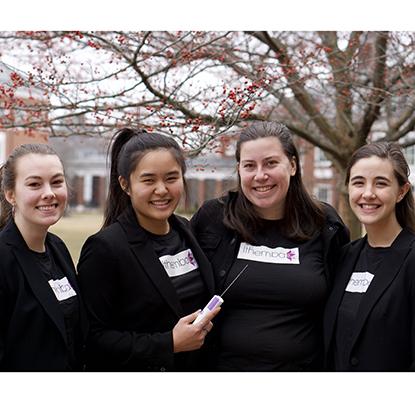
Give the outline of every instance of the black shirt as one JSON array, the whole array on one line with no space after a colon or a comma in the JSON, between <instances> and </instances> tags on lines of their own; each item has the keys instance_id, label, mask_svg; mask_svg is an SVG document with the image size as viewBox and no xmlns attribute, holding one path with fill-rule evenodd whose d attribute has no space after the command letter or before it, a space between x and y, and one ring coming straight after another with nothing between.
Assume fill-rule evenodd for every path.
<instances>
[{"instance_id":1,"label":"black shirt","mask_svg":"<svg viewBox=\"0 0 415 400\"><path fill-rule=\"evenodd\" d=\"M185 239L172 227L168 234L164 235L157 235L147 232L153 244L153 247L161 263L169 277L175 289L183 309L185 315L190 314L204 307L208 300L205 287L196 261L191 250L187 245ZM204 349L190 352L174 353L174 359L175 369L178 371L188 371L200 364L203 369L203 362L199 361L204 358Z\"/></svg>"},{"instance_id":2,"label":"black shirt","mask_svg":"<svg viewBox=\"0 0 415 400\"><path fill-rule=\"evenodd\" d=\"M335 370L340 371L346 371L350 369L348 354L350 354L350 347L354 332L354 325L359 309L362 298L370 287L371 283L379 269L381 262L390 250L390 248L378 247L371 247L367 242L361 252L357 261L353 272L347 285L338 310L335 332L334 357Z\"/></svg>"},{"instance_id":3,"label":"black shirt","mask_svg":"<svg viewBox=\"0 0 415 400\"><path fill-rule=\"evenodd\" d=\"M223 314L220 335L220 350L218 369L231 371L294 371L321 368L322 346L321 322L324 303L327 293L327 285L323 267L323 246L319 232L311 239L303 243L292 241L280 234L280 225L284 221L263 221L263 228L256 238L261 247L241 243L238 255L226 280L225 287L247 263L249 266L240 278L224 296Z\"/></svg>"},{"instance_id":4,"label":"black shirt","mask_svg":"<svg viewBox=\"0 0 415 400\"><path fill-rule=\"evenodd\" d=\"M79 323L79 303L77 294L72 287L59 266L57 266L53 258L46 247L46 251L43 253L32 251L31 252L35 257L53 292L63 314L65 326L68 348L68 361L67 370L72 370L77 368L76 351L76 328Z\"/></svg>"},{"instance_id":5,"label":"black shirt","mask_svg":"<svg viewBox=\"0 0 415 400\"><path fill-rule=\"evenodd\" d=\"M194 258L190 248L187 246L185 241L173 227L167 235L156 235L149 233L155 251L170 278L179 298L185 314L189 314L194 312L203 306L206 299L204 284L198 268L197 262Z\"/></svg>"}]
</instances>

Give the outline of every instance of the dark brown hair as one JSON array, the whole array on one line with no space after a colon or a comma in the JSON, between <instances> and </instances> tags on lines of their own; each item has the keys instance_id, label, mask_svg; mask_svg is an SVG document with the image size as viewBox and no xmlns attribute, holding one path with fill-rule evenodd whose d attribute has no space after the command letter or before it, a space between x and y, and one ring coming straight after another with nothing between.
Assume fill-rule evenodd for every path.
<instances>
[{"instance_id":1,"label":"dark brown hair","mask_svg":"<svg viewBox=\"0 0 415 400\"><path fill-rule=\"evenodd\" d=\"M126 128L116 131L109 146L110 160L110 176L109 191L105 207L103 228L115 222L118 217L130 203L130 198L123 190L118 180L121 175L130 185L130 176L144 155L150 151L160 149L167 149L173 156L181 168L185 190L186 190L186 182L184 176L186 169L186 165L184 155L179 145L173 138L157 133L149 133L142 129L137 129Z\"/></svg>"},{"instance_id":2,"label":"dark brown hair","mask_svg":"<svg viewBox=\"0 0 415 400\"><path fill-rule=\"evenodd\" d=\"M351 169L355 163L362 159L374 156L390 161L393 167L395 176L400 187L409 182L410 169L399 144L395 142L389 142L384 141L380 142L375 142L362 146L354 152L347 166L345 184L349 184ZM408 190L402 200L396 204L395 210L397 219L401 227L405 227L415 232L415 208L412 190Z\"/></svg>"},{"instance_id":3,"label":"dark brown hair","mask_svg":"<svg viewBox=\"0 0 415 400\"><path fill-rule=\"evenodd\" d=\"M6 190L14 190L16 181L16 168L17 160L22 157L29 154L52 155L59 157L53 148L45 144L24 144L14 149L0 169L0 209L1 207L0 216L0 230L12 216L12 207L5 197Z\"/></svg>"},{"instance_id":4,"label":"dark brown hair","mask_svg":"<svg viewBox=\"0 0 415 400\"><path fill-rule=\"evenodd\" d=\"M283 233L289 238L301 241L311 238L318 230L322 228L324 221L324 215L319 202L313 200L306 190L302 181L300 161L298 152L293 142L291 131L284 124L277 122L258 122L253 124L241 132L237 142L235 156L238 163L240 162L241 147L243 143L261 138L274 137L281 143L284 153L290 161L294 161L296 165L296 171L295 175L291 177L286 199L285 203ZM225 216L224 221L226 226L238 232L242 239L252 243L254 243L255 232L260 228L260 219L251 202L247 199L242 190L240 178L238 173L238 180L237 195L228 205L225 211Z\"/></svg>"}]
</instances>

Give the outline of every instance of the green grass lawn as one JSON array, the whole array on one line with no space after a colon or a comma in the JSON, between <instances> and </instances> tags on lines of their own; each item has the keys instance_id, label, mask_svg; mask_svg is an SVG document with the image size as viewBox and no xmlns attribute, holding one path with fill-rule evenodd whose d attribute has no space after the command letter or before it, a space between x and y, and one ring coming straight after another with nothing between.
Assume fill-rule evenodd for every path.
<instances>
[{"instance_id":1,"label":"green grass lawn","mask_svg":"<svg viewBox=\"0 0 415 400\"><path fill-rule=\"evenodd\" d=\"M103 221L102 213L96 212L75 213L74 211L71 215L63 217L60 221L50 228L51 232L57 235L64 241L70 252L73 260L76 266L79 259L80 252L83 244L88 237L99 230Z\"/></svg>"},{"instance_id":2,"label":"green grass lawn","mask_svg":"<svg viewBox=\"0 0 415 400\"><path fill-rule=\"evenodd\" d=\"M68 216L63 217L57 224L53 225L50 229L51 232L59 236L64 241L70 252L75 265L77 264L82 246L87 238L94 233L95 233L101 228L103 220L103 214L97 211L90 211L81 213L73 212ZM181 213L179 214L190 220L191 215Z\"/></svg>"}]
</instances>

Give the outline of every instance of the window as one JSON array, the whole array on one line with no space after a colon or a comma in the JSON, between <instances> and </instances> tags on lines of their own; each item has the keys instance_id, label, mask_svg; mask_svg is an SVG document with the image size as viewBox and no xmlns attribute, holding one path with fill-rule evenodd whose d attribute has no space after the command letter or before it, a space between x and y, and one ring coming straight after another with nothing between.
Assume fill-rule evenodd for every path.
<instances>
[{"instance_id":1,"label":"window","mask_svg":"<svg viewBox=\"0 0 415 400\"><path fill-rule=\"evenodd\" d=\"M330 187L326 185L320 185L316 187L315 186L314 193L318 200L328 203L331 203L332 201L332 192Z\"/></svg>"},{"instance_id":2,"label":"window","mask_svg":"<svg viewBox=\"0 0 415 400\"><path fill-rule=\"evenodd\" d=\"M407 161L409 165L414 165L415 163L415 146L411 146L403 149L404 154Z\"/></svg>"},{"instance_id":3,"label":"window","mask_svg":"<svg viewBox=\"0 0 415 400\"><path fill-rule=\"evenodd\" d=\"M331 161L327 158L325 154L320 148L316 147L315 146L314 156L315 166L318 167L327 167L331 166Z\"/></svg>"}]
</instances>

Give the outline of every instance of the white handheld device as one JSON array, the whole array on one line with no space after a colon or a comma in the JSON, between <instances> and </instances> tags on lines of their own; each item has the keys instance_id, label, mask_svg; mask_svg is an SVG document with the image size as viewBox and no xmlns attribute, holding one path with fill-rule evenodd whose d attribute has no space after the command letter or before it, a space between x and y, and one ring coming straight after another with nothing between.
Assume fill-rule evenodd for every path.
<instances>
[{"instance_id":1,"label":"white handheld device","mask_svg":"<svg viewBox=\"0 0 415 400\"><path fill-rule=\"evenodd\" d=\"M198 315L196 319L193 322L193 324L198 323L203 317L207 312L212 311L223 304L224 301L222 297L226 292L242 274L246 269L248 267L248 263L245 266L238 274L222 293L220 296L215 294L203 309Z\"/></svg>"}]
</instances>

